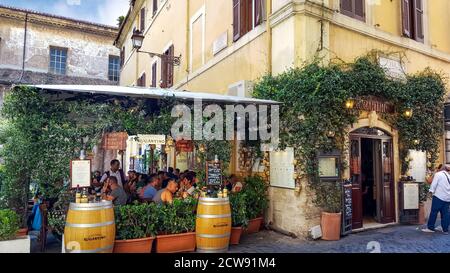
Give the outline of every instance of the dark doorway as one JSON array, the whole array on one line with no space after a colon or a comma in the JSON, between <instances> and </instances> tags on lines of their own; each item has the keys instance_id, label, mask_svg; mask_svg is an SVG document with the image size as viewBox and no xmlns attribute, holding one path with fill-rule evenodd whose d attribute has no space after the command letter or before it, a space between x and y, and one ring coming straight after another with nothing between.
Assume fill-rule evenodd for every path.
<instances>
[{"instance_id":1,"label":"dark doorway","mask_svg":"<svg viewBox=\"0 0 450 273\"><path fill-rule=\"evenodd\" d=\"M395 221L394 189L393 168L393 156L392 137L379 129L365 127L353 131L350 135L350 173L352 184L352 228L356 229L373 224L382 223L390 223Z\"/></svg>"},{"instance_id":2,"label":"dark doorway","mask_svg":"<svg viewBox=\"0 0 450 273\"><path fill-rule=\"evenodd\" d=\"M372 222L377 220L377 205L376 188L377 186L375 182L376 162L374 150L375 146L375 139L366 139L362 138L361 141L361 170L362 200L363 222Z\"/></svg>"}]
</instances>

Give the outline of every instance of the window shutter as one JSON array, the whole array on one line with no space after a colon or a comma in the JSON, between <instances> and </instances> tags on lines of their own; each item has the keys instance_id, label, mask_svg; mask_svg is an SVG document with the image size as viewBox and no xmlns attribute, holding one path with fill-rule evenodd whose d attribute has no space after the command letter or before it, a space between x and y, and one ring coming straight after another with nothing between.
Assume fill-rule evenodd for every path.
<instances>
[{"instance_id":1,"label":"window shutter","mask_svg":"<svg viewBox=\"0 0 450 273\"><path fill-rule=\"evenodd\" d=\"M365 0L354 0L354 15L356 19L363 21L365 21Z\"/></svg>"},{"instance_id":2,"label":"window shutter","mask_svg":"<svg viewBox=\"0 0 450 273\"><path fill-rule=\"evenodd\" d=\"M140 29L142 33L145 31L145 20L146 22L145 13L145 8L142 8L140 14Z\"/></svg>"},{"instance_id":3,"label":"window shutter","mask_svg":"<svg viewBox=\"0 0 450 273\"><path fill-rule=\"evenodd\" d=\"M167 66L168 71L167 80L167 87L169 88L173 86L174 80L174 67L173 63L174 51L174 47L175 46L171 45L168 51L169 61L168 59Z\"/></svg>"},{"instance_id":4,"label":"window shutter","mask_svg":"<svg viewBox=\"0 0 450 273\"><path fill-rule=\"evenodd\" d=\"M153 0L153 14L154 16L157 12L158 8L158 0Z\"/></svg>"},{"instance_id":5,"label":"window shutter","mask_svg":"<svg viewBox=\"0 0 450 273\"><path fill-rule=\"evenodd\" d=\"M125 47L122 47L121 51L120 52L120 66L122 67L124 66L125 56Z\"/></svg>"},{"instance_id":6,"label":"window shutter","mask_svg":"<svg viewBox=\"0 0 450 273\"><path fill-rule=\"evenodd\" d=\"M341 13L346 15L352 17L354 16L353 11L353 1L355 0L340 0L340 7Z\"/></svg>"},{"instance_id":7,"label":"window shutter","mask_svg":"<svg viewBox=\"0 0 450 273\"><path fill-rule=\"evenodd\" d=\"M248 13L246 9L248 0L240 0L239 13L239 17L240 21L239 26L240 26L239 31L240 32L239 37L242 37L247 31Z\"/></svg>"},{"instance_id":8,"label":"window shutter","mask_svg":"<svg viewBox=\"0 0 450 273\"><path fill-rule=\"evenodd\" d=\"M144 87L146 86L146 74L145 71L141 77L141 86Z\"/></svg>"},{"instance_id":9,"label":"window shutter","mask_svg":"<svg viewBox=\"0 0 450 273\"><path fill-rule=\"evenodd\" d=\"M161 88L167 88L167 59L166 55L163 55L161 59L161 85L160 83Z\"/></svg>"},{"instance_id":10,"label":"window shutter","mask_svg":"<svg viewBox=\"0 0 450 273\"><path fill-rule=\"evenodd\" d=\"M233 41L235 41L239 39L240 37L240 0L233 0Z\"/></svg>"},{"instance_id":11,"label":"window shutter","mask_svg":"<svg viewBox=\"0 0 450 273\"><path fill-rule=\"evenodd\" d=\"M402 18L402 29L403 35L407 37L411 37L411 8L410 1L412 0L401 0Z\"/></svg>"},{"instance_id":12,"label":"window shutter","mask_svg":"<svg viewBox=\"0 0 450 273\"><path fill-rule=\"evenodd\" d=\"M254 21L255 26L257 26L261 24L264 20L265 16L265 7L266 1L264 0L255 0L255 23Z\"/></svg>"},{"instance_id":13,"label":"window shutter","mask_svg":"<svg viewBox=\"0 0 450 273\"><path fill-rule=\"evenodd\" d=\"M253 28L254 14L253 11L253 4L254 0L246 0L246 28L244 33L241 34L243 35L252 30Z\"/></svg>"},{"instance_id":14,"label":"window shutter","mask_svg":"<svg viewBox=\"0 0 450 273\"><path fill-rule=\"evenodd\" d=\"M415 39L418 41L423 42L424 40L423 21L423 5L422 0L411 0L414 1L414 14L413 12L414 20L414 27Z\"/></svg>"},{"instance_id":15,"label":"window shutter","mask_svg":"<svg viewBox=\"0 0 450 273\"><path fill-rule=\"evenodd\" d=\"M151 86L153 87L157 87L157 63L154 63L152 66L152 79Z\"/></svg>"}]
</instances>

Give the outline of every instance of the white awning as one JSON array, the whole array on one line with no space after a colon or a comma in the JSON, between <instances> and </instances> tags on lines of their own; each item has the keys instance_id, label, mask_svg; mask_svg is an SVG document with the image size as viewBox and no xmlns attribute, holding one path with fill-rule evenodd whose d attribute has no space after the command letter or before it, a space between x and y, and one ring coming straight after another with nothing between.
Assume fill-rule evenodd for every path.
<instances>
[{"instance_id":1,"label":"white awning","mask_svg":"<svg viewBox=\"0 0 450 273\"><path fill-rule=\"evenodd\" d=\"M202 99L203 101L216 102L239 104L282 104L275 101L234 96L230 96L207 93L202 93L186 91L180 91L169 89L154 88L134 87L113 86L97 85L27 85L33 87L47 91L54 91L78 93L82 93L102 95L134 97L159 99L167 97L173 97L180 100L187 100L192 101L196 99Z\"/></svg>"}]
</instances>

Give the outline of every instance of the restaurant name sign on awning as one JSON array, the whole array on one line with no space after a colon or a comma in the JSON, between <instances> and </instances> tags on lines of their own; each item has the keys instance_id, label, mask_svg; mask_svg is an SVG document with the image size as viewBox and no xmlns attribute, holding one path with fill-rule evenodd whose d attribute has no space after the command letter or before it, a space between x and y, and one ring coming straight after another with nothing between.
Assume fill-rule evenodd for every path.
<instances>
[{"instance_id":1,"label":"restaurant name sign on awning","mask_svg":"<svg viewBox=\"0 0 450 273\"><path fill-rule=\"evenodd\" d=\"M106 133L103 138L103 149L108 150L117 150L121 151L126 150L126 142L128 138L128 134L125 132L120 132L116 133Z\"/></svg>"},{"instance_id":2,"label":"restaurant name sign on awning","mask_svg":"<svg viewBox=\"0 0 450 273\"><path fill-rule=\"evenodd\" d=\"M138 142L142 144L159 145L165 145L166 143L166 136L164 135L142 135L138 134L136 140Z\"/></svg>"}]
</instances>

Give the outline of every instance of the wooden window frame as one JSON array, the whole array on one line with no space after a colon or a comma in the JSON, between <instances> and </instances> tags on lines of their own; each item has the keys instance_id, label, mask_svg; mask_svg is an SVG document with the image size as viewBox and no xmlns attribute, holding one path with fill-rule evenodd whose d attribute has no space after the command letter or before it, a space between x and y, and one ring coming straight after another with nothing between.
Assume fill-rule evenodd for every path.
<instances>
[{"instance_id":1,"label":"wooden window frame","mask_svg":"<svg viewBox=\"0 0 450 273\"><path fill-rule=\"evenodd\" d=\"M401 0L401 12L402 28L402 32L403 36L414 40L418 42L424 43L424 35L425 37L424 30L425 32L424 25L424 0ZM420 15L421 25L419 26L417 22ZM417 6L418 2L419 2L421 6L420 10Z\"/></svg>"},{"instance_id":2,"label":"wooden window frame","mask_svg":"<svg viewBox=\"0 0 450 273\"><path fill-rule=\"evenodd\" d=\"M233 0L232 5L233 3L232 11L233 9L233 42L235 42L248 33L264 22L266 16L265 12L266 4L266 0ZM259 9L256 8L259 7Z\"/></svg>"},{"instance_id":3,"label":"wooden window frame","mask_svg":"<svg viewBox=\"0 0 450 273\"><path fill-rule=\"evenodd\" d=\"M114 81L116 82L120 81L120 69L121 71L120 61L121 61L119 56L113 55L109 55L108 62L108 78L110 81ZM111 69L111 65L116 66L117 66L117 69ZM118 64L112 63L113 60L118 60ZM117 75L115 74L116 72L117 74Z\"/></svg>"},{"instance_id":4,"label":"wooden window frame","mask_svg":"<svg viewBox=\"0 0 450 273\"><path fill-rule=\"evenodd\" d=\"M356 14L355 5L356 7L355 3L359 0L349 0L347 1L351 1L352 9L352 11L345 10L343 7L343 0L340 0L339 6L340 8L340 13L357 20L364 22L366 22L366 0L362 0L363 16L360 16Z\"/></svg>"},{"instance_id":5,"label":"wooden window frame","mask_svg":"<svg viewBox=\"0 0 450 273\"><path fill-rule=\"evenodd\" d=\"M67 75L67 65L69 52L68 48L55 46L50 46L49 51L49 71L51 74L60 75ZM60 67L59 70L63 71L65 73L58 73L56 67L56 66L53 68L52 70L52 50L59 50L63 52L65 52L65 57L64 68ZM55 61L55 65L56 65L56 59ZM58 63L62 63L61 61Z\"/></svg>"}]
</instances>

